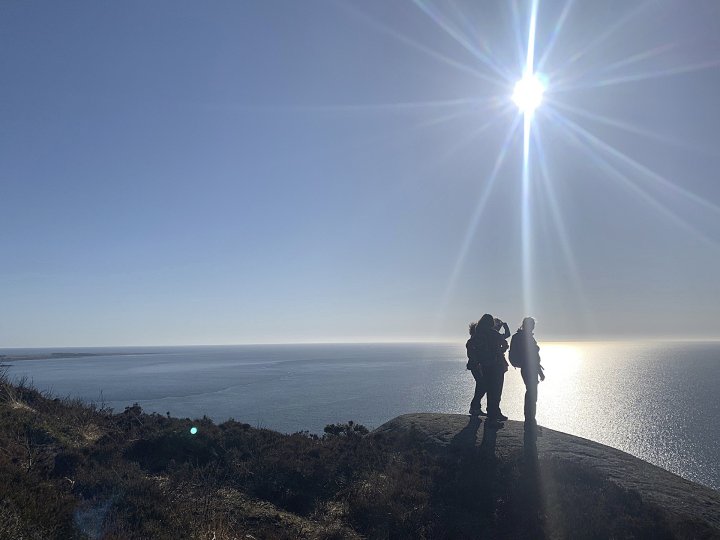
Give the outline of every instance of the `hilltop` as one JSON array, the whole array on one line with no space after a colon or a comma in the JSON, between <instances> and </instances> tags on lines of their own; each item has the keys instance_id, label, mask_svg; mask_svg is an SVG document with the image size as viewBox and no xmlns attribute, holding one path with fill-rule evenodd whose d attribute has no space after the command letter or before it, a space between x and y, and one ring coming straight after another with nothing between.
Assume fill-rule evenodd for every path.
<instances>
[{"instance_id":1,"label":"hilltop","mask_svg":"<svg viewBox=\"0 0 720 540\"><path fill-rule=\"evenodd\" d=\"M623 536L632 529L627 528L629 522L651 521L655 529L650 536L659 537L666 533L673 537L717 537L720 533L720 493L704 486L697 484L614 448L544 427L539 437L525 437L522 422L506 421L502 429L488 429L486 424L465 415L449 414L415 413L397 417L375 430L376 437L385 433L393 435L412 434L427 450L442 456L454 455L509 469L516 467L517 480L528 489L514 494L524 500L526 505L545 518L543 531L554 530L553 536L570 537L602 531L615 531L616 535ZM635 529L633 535L643 535L642 526ZM514 506L499 499L498 506Z\"/></svg>"},{"instance_id":2,"label":"hilltop","mask_svg":"<svg viewBox=\"0 0 720 540\"><path fill-rule=\"evenodd\" d=\"M720 493L685 480L614 449L546 429L536 445L524 444L521 424L509 421L501 431L486 430L480 422L461 415L404 415L371 432L352 422L327 426L323 437L305 432L286 435L231 420L218 425L205 418L193 421L145 413L136 405L116 414L100 405L58 399L4 379L0 381L0 538L123 538L415 538L710 538L720 536Z\"/></svg>"}]
</instances>

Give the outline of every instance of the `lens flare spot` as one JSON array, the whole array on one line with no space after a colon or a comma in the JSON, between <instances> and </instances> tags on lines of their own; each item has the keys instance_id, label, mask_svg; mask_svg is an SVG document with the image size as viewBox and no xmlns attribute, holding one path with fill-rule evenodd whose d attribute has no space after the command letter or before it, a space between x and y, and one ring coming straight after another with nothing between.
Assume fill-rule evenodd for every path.
<instances>
[{"instance_id":1,"label":"lens flare spot","mask_svg":"<svg viewBox=\"0 0 720 540\"><path fill-rule=\"evenodd\" d=\"M194 426L190 428L190 434L192 435L196 435L198 432L198 428Z\"/></svg>"}]
</instances>

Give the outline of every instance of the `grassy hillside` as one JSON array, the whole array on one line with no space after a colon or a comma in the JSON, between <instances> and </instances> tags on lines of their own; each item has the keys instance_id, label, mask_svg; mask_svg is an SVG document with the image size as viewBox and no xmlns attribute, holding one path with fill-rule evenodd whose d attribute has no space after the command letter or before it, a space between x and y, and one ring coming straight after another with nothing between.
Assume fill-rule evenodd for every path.
<instances>
[{"instance_id":1,"label":"grassy hillside","mask_svg":"<svg viewBox=\"0 0 720 540\"><path fill-rule=\"evenodd\" d=\"M137 405L116 414L100 406L45 396L26 385L0 378L0 538L104 538L108 539L161 538L229 539L234 538L492 538L499 537L532 538L554 537L577 538L670 538L676 536L703 536L711 533L685 524L682 531L666 520L661 509L646 506L638 494L626 492L590 471L547 465L540 482L536 464L520 455L501 460L470 451L441 454L427 452L414 433L373 435L354 423L328 426L323 436L301 433L286 435L231 420L217 426L207 418L194 421L144 413ZM555 495L550 502L544 494L550 489Z\"/></svg>"}]
</instances>

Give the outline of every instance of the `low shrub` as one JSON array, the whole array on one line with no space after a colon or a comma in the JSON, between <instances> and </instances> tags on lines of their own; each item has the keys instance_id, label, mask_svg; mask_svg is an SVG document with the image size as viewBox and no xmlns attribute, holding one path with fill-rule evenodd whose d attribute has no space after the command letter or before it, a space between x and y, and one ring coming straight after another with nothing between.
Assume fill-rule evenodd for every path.
<instances>
[{"instance_id":1,"label":"low shrub","mask_svg":"<svg viewBox=\"0 0 720 540\"><path fill-rule=\"evenodd\" d=\"M446 538L643 537L668 538L677 533L688 537L708 535L708 531L694 523L668 524L660 511L646 505L636 493L626 492L586 469L563 466L548 459L542 463L526 459L521 450L500 460L478 454L474 447L440 454L426 450L418 433L373 435L356 422L327 425L322 436L303 432L286 435L231 420L218 425L205 418L194 421L144 413L137 404L116 415L105 409L41 394L26 383L14 385L0 375L0 538L72 539L77 538L127 539L138 538L232 538L248 536L280 538Z\"/></svg>"}]
</instances>

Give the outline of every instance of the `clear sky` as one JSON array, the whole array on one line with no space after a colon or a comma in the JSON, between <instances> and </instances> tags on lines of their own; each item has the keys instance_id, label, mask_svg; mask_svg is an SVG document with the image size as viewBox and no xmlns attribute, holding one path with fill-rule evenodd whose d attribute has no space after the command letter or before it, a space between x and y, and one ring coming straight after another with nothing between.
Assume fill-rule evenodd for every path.
<instances>
[{"instance_id":1,"label":"clear sky","mask_svg":"<svg viewBox=\"0 0 720 540\"><path fill-rule=\"evenodd\" d=\"M533 118L528 187L522 188L523 121L509 97L524 68L530 3L318 0L61 2L4 0L0 10L0 347L463 339L468 321L489 311L516 326L524 315L536 316L541 339L624 337L717 337L720 293L720 4L716 0L633 2L538 1L535 70L546 76L546 99Z\"/></svg>"}]
</instances>

